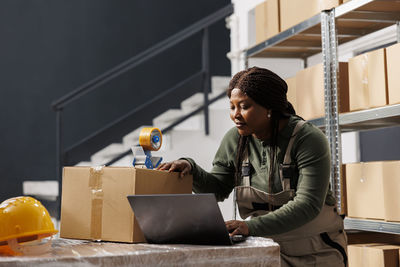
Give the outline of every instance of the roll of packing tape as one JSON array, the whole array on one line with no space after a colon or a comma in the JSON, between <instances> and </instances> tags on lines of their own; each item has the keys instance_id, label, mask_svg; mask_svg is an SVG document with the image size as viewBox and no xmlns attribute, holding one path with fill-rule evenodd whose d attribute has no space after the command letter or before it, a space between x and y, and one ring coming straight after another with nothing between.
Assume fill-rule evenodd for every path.
<instances>
[{"instance_id":1,"label":"roll of packing tape","mask_svg":"<svg viewBox=\"0 0 400 267\"><path fill-rule=\"evenodd\" d=\"M142 146L144 150L148 150L155 151L159 150L162 144L162 136L161 132L158 128L154 128L146 127L141 130L139 137L139 142L140 146Z\"/></svg>"}]
</instances>

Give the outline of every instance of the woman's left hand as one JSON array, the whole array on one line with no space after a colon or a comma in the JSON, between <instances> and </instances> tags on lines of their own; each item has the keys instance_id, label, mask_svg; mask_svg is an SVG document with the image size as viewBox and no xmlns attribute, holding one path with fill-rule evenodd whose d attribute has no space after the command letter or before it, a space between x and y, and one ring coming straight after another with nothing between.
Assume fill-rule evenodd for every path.
<instances>
[{"instance_id":1,"label":"woman's left hand","mask_svg":"<svg viewBox=\"0 0 400 267\"><path fill-rule=\"evenodd\" d=\"M247 225L244 221L234 220L229 220L231 221L226 221L225 224L229 233L230 233L230 236L239 235L248 236L249 234L249 230Z\"/></svg>"}]
</instances>

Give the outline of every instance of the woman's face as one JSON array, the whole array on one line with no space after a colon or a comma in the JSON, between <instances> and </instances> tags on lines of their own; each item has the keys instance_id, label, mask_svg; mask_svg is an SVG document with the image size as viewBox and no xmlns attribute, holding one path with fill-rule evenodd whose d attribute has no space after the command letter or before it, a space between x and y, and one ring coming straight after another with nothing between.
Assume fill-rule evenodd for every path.
<instances>
[{"instance_id":1,"label":"woman's face","mask_svg":"<svg viewBox=\"0 0 400 267\"><path fill-rule=\"evenodd\" d=\"M268 114L272 111L258 104L252 99L245 94L239 89L236 88L231 91L230 102L230 117L235 124L238 130L239 134L245 136L252 135L259 139L264 140L269 137L270 131L270 118L268 118Z\"/></svg>"}]
</instances>

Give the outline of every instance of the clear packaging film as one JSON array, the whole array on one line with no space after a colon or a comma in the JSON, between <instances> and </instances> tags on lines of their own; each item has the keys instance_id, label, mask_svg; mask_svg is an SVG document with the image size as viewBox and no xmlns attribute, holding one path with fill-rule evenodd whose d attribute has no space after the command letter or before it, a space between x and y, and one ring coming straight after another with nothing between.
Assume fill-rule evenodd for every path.
<instances>
[{"instance_id":1,"label":"clear packaging film","mask_svg":"<svg viewBox=\"0 0 400 267\"><path fill-rule=\"evenodd\" d=\"M11 256L4 252L0 252L0 266L114 266L112 267L121 266L280 266L280 254L279 245L271 239L256 237L249 237L243 242L230 246L210 246L188 245L179 244L173 245L159 245L143 243L133 244L105 242L93 242L89 241L58 238L53 240L50 250L43 254L26 256L22 255Z\"/></svg>"}]
</instances>

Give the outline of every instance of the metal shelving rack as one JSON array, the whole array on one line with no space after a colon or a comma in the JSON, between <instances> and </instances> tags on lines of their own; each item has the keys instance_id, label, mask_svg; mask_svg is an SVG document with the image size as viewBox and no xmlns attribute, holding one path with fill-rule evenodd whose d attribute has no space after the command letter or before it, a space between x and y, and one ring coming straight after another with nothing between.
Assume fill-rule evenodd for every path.
<instances>
[{"instance_id":1,"label":"metal shelving rack","mask_svg":"<svg viewBox=\"0 0 400 267\"><path fill-rule=\"evenodd\" d=\"M340 114L339 115L339 123L341 132L346 132L364 130L383 128L387 127L396 126L400 126L400 104L358 111ZM313 124L321 128L325 127L325 117L310 120Z\"/></svg>"},{"instance_id":2,"label":"metal shelving rack","mask_svg":"<svg viewBox=\"0 0 400 267\"><path fill-rule=\"evenodd\" d=\"M337 46L395 24L397 25L397 41L400 42L400 0L352 0L333 9L324 11L299 24L294 26L259 44L248 49L245 53L246 59L253 57L276 58L299 58L304 60L306 67L306 59L311 56L322 52L324 69L325 117L316 119L311 122L324 129L329 141L331 152L331 182L332 188L338 201L338 208L342 210L341 189L341 175L340 170L341 162L341 132L371 129L400 125L400 105L394 105L342 114L338 114L338 88L337 77L339 72ZM352 229L400 234L400 223L396 223L373 220L346 218L344 222L346 229Z\"/></svg>"}]
</instances>

